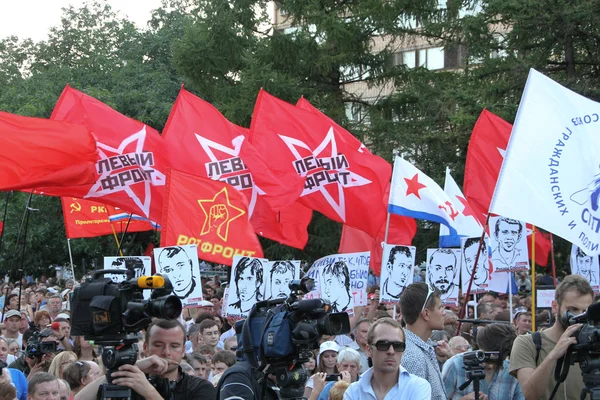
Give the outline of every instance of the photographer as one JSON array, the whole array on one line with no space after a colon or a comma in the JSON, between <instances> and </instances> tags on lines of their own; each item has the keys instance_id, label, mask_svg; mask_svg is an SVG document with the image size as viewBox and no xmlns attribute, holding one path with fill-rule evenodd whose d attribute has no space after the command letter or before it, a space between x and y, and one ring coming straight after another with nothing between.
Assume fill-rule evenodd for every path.
<instances>
[{"instance_id":1,"label":"photographer","mask_svg":"<svg viewBox=\"0 0 600 400\"><path fill-rule=\"evenodd\" d=\"M35 346L36 350L40 345L38 343L55 342L58 349L58 339L54 331L48 328L38 334L37 340L33 337L28 341L28 345L25 352L13 362L8 367L19 370L28 376L40 371L47 372L55 354L54 352L48 352L44 353L36 351L33 355L29 350L29 346Z\"/></svg>"},{"instance_id":2,"label":"photographer","mask_svg":"<svg viewBox=\"0 0 600 400\"><path fill-rule=\"evenodd\" d=\"M485 378L480 383L480 400L520 400L524 399L518 380L509 374L509 362L507 358L510 354L514 340L517 336L513 328L506 324L495 323L484 327L478 331L477 340L480 350L487 352L499 352L499 359L492 362L485 362ZM468 380L465 365L464 357L466 353L461 353L449 359L444 365L442 375L449 400L468 400L474 398L474 387L472 383L463 390L458 389L462 384Z\"/></svg>"},{"instance_id":3,"label":"photographer","mask_svg":"<svg viewBox=\"0 0 600 400\"><path fill-rule=\"evenodd\" d=\"M221 378L217 387L217 400L275 400L279 398L275 377L271 375L263 378L258 370L250 365L250 363L244 361L237 363L226 371ZM260 382L259 377L263 379Z\"/></svg>"},{"instance_id":4,"label":"photographer","mask_svg":"<svg viewBox=\"0 0 600 400\"><path fill-rule=\"evenodd\" d=\"M138 361L135 365L126 364L121 366L118 371L112 372L113 384L130 388L145 399L161 399L163 398L147 379L145 374L154 375L168 380L172 400L215 400L215 389L209 382L201 378L188 375L181 370L180 363L185 354L185 339L186 335L184 326L177 320L157 319L148 326L145 334L144 351L149 357ZM76 399L95 400L100 385L106 382L106 377L102 377L87 385L83 390L77 394Z\"/></svg>"},{"instance_id":5,"label":"photographer","mask_svg":"<svg viewBox=\"0 0 600 400\"><path fill-rule=\"evenodd\" d=\"M531 334L518 336L514 343L510 359L510 373L518 379L526 399L549 398L555 386L554 372L557 361L564 356L570 346L578 342L574 336L583 324L565 326L561 321L561 317L566 310L570 311L574 314L581 314L592 304L594 293L589 283L582 277L578 275L569 275L557 286L555 294L555 300L552 304L552 308L557 317L553 327L539 333L540 345L538 350L534 341L535 334ZM579 364L571 365L567 379L559 387L554 399L578 399L584 386Z\"/></svg>"}]
</instances>

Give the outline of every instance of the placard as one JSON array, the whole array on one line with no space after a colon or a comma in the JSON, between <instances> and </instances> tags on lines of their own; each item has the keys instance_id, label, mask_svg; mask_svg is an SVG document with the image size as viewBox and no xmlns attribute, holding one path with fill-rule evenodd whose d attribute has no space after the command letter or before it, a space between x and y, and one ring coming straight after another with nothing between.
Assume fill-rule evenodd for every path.
<instances>
[{"instance_id":1,"label":"placard","mask_svg":"<svg viewBox=\"0 0 600 400\"><path fill-rule=\"evenodd\" d=\"M401 294L405 288L413 282L416 248L413 246L408 246L389 244L384 244L383 249L381 273L380 303L395 303L399 301Z\"/></svg>"},{"instance_id":2,"label":"placard","mask_svg":"<svg viewBox=\"0 0 600 400\"><path fill-rule=\"evenodd\" d=\"M470 293L475 294L487 292L491 290L490 285L492 278L493 268L488 256L489 239L485 237L480 253L472 284ZM461 282L462 292L466 293L473 271L481 237L472 237L470 238L461 238Z\"/></svg>"},{"instance_id":3,"label":"placard","mask_svg":"<svg viewBox=\"0 0 600 400\"><path fill-rule=\"evenodd\" d=\"M253 306L259 301L263 301L265 287L264 282L264 273L265 265L268 265L268 260L263 258L245 257L237 255L233 257L231 276L230 289L228 295L226 315L230 317L245 318Z\"/></svg>"},{"instance_id":4,"label":"placard","mask_svg":"<svg viewBox=\"0 0 600 400\"><path fill-rule=\"evenodd\" d=\"M181 301L184 308L190 308L197 307L203 299L199 265L197 253L197 246L195 245L171 246L160 248L155 248L153 252L157 274L167 275L173 287L173 294L177 296Z\"/></svg>"},{"instance_id":5,"label":"placard","mask_svg":"<svg viewBox=\"0 0 600 400\"><path fill-rule=\"evenodd\" d=\"M104 257L104 269L111 269L130 270L132 274L131 278L138 278L145 275L151 275L151 258L148 256L123 256L119 257ZM105 274L104 277L112 279L116 283L123 282L126 278L126 274Z\"/></svg>"},{"instance_id":6,"label":"placard","mask_svg":"<svg viewBox=\"0 0 600 400\"><path fill-rule=\"evenodd\" d=\"M460 266L461 249L439 248L437 249L427 249L427 259L426 282L430 287L438 290L441 294L441 299L444 304L449 305L458 305Z\"/></svg>"},{"instance_id":7,"label":"placard","mask_svg":"<svg viewBox=\"0 0 600 400\"><path fill-rule=\"evenodd\" d=\"M552 303L555 299L555 289L547 289L541 290L536 290L537 295L536 296L536 308L552 308Z\"/></svg>"},{"instance_id":8,"label":"placard","mask_svg":"<svg viewBox=\"0 0 600 400\"><path fill-rule=\"evenodd\" d=\"M576 274L584 277L590 284L595 293L600 292L600 283L599 279L600 267L599 257L588 256L584 250L575 245L572 245L570 261L571 270L572 274Z\"/></svg>"},{"instance_id":9,"label":"placard","mask_svg":"<svg viewBox=\"0 0 600 400\"><path fill-rule=\"evenodd\" d=\"M517 220L499 216L490 218L489 226L490 232L490 245L492 250L491 257L495 272L520 271L529 271L529 266L528 251L526 238L527 234L525 223Z\"/></svg>"},{"instance_id":10,"label":"placard","mask_svg":"<svg viewBox=\"0 0 600 400\"><path fill-rule=\"evenodd\" d=\"M265 299L286 298L290 295L290 291L289 284L294 280L300 279L300 260L281 260L277 261L268 261L264 266L264 270L263 274L265 278Z\"/></svg>"}]
</instances>

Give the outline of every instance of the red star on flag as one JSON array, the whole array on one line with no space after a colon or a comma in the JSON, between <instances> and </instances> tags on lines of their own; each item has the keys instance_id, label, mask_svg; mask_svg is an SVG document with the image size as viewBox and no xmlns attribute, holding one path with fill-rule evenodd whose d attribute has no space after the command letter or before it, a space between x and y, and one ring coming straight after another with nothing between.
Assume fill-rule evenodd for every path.
<instances>
[{"instance_id":1,"label":"red star on flag","mask_svg":"<svg viewBox=\"0 0 600 400\"><path fill-rule=\"evenodd\" d=\"M475 218L473 211L465 198L460 196L456 196L456 197L464 207L463 211L462 209L462 215L463 213L464 217L473 216L471 217Z\"/></svg>"},{"instance_id":2,"label":"red star on flag","mask_svg":"<svg viewBox=\"0 0 600 400\"><path fill-rule=\"evenodd\" d=\"M408 185L406 193L406 196L413 194L420 199L419 190L420 190L427 187L426 186L418 181L418 173L411 178L412 179L404 178L404 179L407 185Z\"/></svg>"}]
</instances>

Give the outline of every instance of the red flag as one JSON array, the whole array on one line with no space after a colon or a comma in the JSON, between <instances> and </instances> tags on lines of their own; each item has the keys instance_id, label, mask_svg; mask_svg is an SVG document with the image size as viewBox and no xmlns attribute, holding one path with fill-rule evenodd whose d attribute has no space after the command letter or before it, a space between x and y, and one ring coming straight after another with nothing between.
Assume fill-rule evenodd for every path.
<instances>
[{"instance_id":1,"label":"red flag","mask_svg":"<svg viewBox=\"0 0 600 400\"><path fill-rule=\"evenodd\" d=\"M165 196L165 209L162 228L161 241L161 247L176 245L197 244L199 257L204 260L231 266L234 255L258 257L263 257L263 251L256 235L248 219L247 202L245 196L238 191L232 186L223 182L195 176L182 172L169 169L167 175L167 184Z\"/></svg>"},{"instance_id":2,"label":"red flag","mask_svg":"<svg viewBox=\"0 0 600 400\"><path fill-rule=\"evenodd\" d=\"M485 222L504 156L512 130L512 125L489 111L483 110L474 127L469 143L464 176L464 194L479 220L483 226ZM536 235L536 263L542 266L547 266L551 244L548 238L543 235ZM529 255L531 259L531 240L528 234L528 243Z\"/></svg>"},{"instance_id":3,"label":"red flag","mask_svg":"<svg viewBox=\"0 0 600 400\"><path fill-rule=\"evenodd\" d=\"M19 189L26 189L49 184L63 187L67 185L80 184L92 184L96 178L94 164L97 157L96 143L92 134L84 127L45 119L26 117L0 112L0 190Z\"/></svg>"},{"instance_id":4,"label":"red flag","mask_svg":"<svg viewBox=\"0 0 600 400\"><path fill-rule=\"evenodd\" d=\"M256 103L251 127L250 140L260 153L270 155L267 161L272 169L278 173L296 172L296 179L288 182L299 189L300 197L298 201L302 204L320 212L332 219L364 231L373 236L377 234L386 216L385 209L380 208L383 191L382 181L389 183L391 168L386 176L380 177L380 161L368 153L360 152L361 147L357 147L357 140L322 114L316 115L315 110L307 111L276 98L261 90Z\"/></svg>"},{"instance_id":5,"label":"red flag","mask_svg":"<svg viewBox=\"0 0 600 400\"><path fill-rule=\"evenodd\" d=\"M307 227L312 216L312 211L298 204L288 205L295 200L295 196L268 167L262 157L246 139L247 130L230 122L213 106L185 90L181 89L165 127L163 134L169 156L169 163L173 168L200 176L226 182L232 185L246 196L249 206L250 221L258 234L281 243L301 249L305 248L308 238Z\"/></svg>"},{"instance_id":6,"label":"red flag","mask_svg":"<svg viewBox=\"0 0 600 400\"><path fill-rule=\"evenodd\" d=\"M62 197L61 200L67 238L87 238L113 234L113 232L120 233L124 231L126 227L128 232L136 232L152 230L155 229L150 222L131 218L127 227L127 221L110 222L109 217L118 213L118 208L93 201L69 197Z\"/></svg>"},{"instance_id":7,"label":"red flag","mask_svg":"<svg viewBox=\"0 0 600 400\"><path fill-rule=\"evenodd\" d=\"M3 225L4 225L2 221L0 221L0 237L3 233Z\"/></svg>"},{"instance_id":8,"label":"red flag","mask_svg":"<svg viewBox=\"0 0 600 400\"><path fill-rule=\"evenodd\" d=\"M51 118L58 121L65 121L84 126L92 132L96 138L99 155L96 160L96 167L99 178L91 184L77 188L57 189L53 187L42 189L46 192L56 195L67 195L100 201L120 208L126 211L143 216L157 222L161 221L162 203L164 193L166 160L163 155L164 143L157 131L140 122L123 115L96 99L67 86L58 101Z\"/></svg>"}]
</instances>

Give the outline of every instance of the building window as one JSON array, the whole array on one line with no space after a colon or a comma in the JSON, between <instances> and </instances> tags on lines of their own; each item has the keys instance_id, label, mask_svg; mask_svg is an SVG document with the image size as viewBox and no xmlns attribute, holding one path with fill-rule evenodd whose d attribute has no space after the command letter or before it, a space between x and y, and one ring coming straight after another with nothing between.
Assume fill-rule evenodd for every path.
<instances>
[{"instance_id":1,"label":"building window","mask_svg":"<svg viewBox=\"0 0 600 400\"><path fill-rule=\"evenodd\" d=\"M435 47L431 48L414 50L409 50L397 53L394 56L394 65L404 65L409 68L423 67L432 70L436 70L446 68L445 59L445 51L443 47Z\"/></svg>"}]
</instances>

